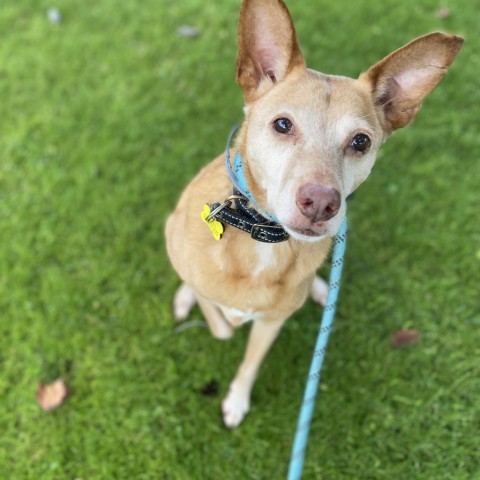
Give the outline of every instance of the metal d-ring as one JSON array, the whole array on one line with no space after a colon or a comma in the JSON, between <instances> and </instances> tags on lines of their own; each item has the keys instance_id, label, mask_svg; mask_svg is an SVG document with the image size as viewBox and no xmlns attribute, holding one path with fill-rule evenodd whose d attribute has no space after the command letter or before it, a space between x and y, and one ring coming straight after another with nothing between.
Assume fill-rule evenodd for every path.
<instances>
[{"instance_id":1,"label":"metal d-ring","mask_svg":"<svg viewBox=\"0 0 480 480\"><path fill-rule=\"evenodd\" d=\"M225 208L231 206L233 200L239 199L240 200L246 199L246 197L239 195L231 195L220 205L213 210L206 218L206 221L209 222L213 220L215 215L221 211Z\"/></svg>"},{"instance_id":2,"label":"metal d-ring","mask_svg":"<svg viewBox=\"0 0 480 480\"><path fill-rule=\"evenodd\" d=\"M225 208L230 206L232 202L231 201L230 199L226 199L222 204L217 207L212 211L210 213L206 218L206 221L209 222L213 220L216 214L223 210Z\"/></svg>"}]
</instances>

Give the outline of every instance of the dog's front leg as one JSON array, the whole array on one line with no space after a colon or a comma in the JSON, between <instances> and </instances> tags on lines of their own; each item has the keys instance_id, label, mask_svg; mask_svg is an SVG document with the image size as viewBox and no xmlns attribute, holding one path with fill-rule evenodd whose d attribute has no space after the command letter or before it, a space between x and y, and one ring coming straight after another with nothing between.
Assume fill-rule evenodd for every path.
<instances>
[{"instance_id":1,"label":"dog's front leg","mask_svg":"<svg viewBox=\"0 0 480 480\"><path fill-rule=\"evenodd\" d=\"M249 410L251 391L257 375L260 366L268 351L278 334L286 319L274 320L260 319L255 321L252 325L244 358L240 366L234 379L230 385L229 391L222 403L222 409L224 422L227 427L234 428L240 424Z\"/></svg>"}]
</instances>

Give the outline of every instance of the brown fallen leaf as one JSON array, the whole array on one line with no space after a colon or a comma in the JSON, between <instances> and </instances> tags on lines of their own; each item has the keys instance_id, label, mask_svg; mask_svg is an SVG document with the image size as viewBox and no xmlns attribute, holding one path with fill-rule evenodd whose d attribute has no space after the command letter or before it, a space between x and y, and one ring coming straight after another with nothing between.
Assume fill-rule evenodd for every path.
<instances>
[{"instance_id":1,"label":"brown fallen leaf","mask_svg":"<svg viewBox=\"0 0 480 480\"><path fill-rule=\"evenodd\" d=\"M62 405L64 401L68 395L68 389L63 379L59 378L50 384L42 384L41 382L37 391L37 400L41 408L45 411L50 411L55 409Z\"/></svg>"},{"instance_id":2,"label":"brown fallen leaf","mask_svg":"<svg viewBox=\"0 0 480 480\"><path fill-rule=\"evenodd\" d=\"M420 337L420 335L418 331L414 329L402 329L397 332L391 336L391 346L394 348L402 348L417 343Z\"/></svg>"}]
</instances>

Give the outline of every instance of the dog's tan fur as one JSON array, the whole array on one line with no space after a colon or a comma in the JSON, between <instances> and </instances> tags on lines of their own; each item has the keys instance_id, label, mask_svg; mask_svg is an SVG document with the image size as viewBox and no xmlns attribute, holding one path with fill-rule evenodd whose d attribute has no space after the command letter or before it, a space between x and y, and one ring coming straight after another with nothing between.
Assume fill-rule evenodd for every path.
<instances>
[{"instance_id":1,"label":"dog's tan fur","mask_svg":"<svg viewBox=\"0 0 480 480\"><path fill-rule=\"evenodd\" d=\"M240 152L244 160L248 185L261 208L276 215L291 236L288 242L262 245L240 230L228 226L221 240L217 242L199 217L205 203L220 202L231 195L232 187L221 155L205 167L186 188L166 226L167 250L173 265L184 282L176 295L174 308L177 319L184 319L197 300L214 335L219 338L230 338L235 327L249 320L254 320L245 356L222 404L224 423L231 428L237 426L249 409L250 395L260 364L287 318L302 305L312 289L314 299L322 301L326 294L325 284L314 274L327 256L331 242L345 215L345 200L367 177L374 163L378 149L392 131L411 122L425 97L439 82L461 47L463 40L457 36L435 33L421 37L377 63L357 79L325 75L306 68L288 10L281 0L244 0L239 20L239 52L237 64L237 81L243 90L246 104L245 119L230 154ZM304 215L296 203L297 192L306 183L328 186L338 191L341 197L339 211L329 220L315 221ZM351 140L360 131L371 139L370 150L360 155L351 148ZM279 117L289 117L295 127L291 134L281 135L272 129L272 122Z\"/></svg>"}]
</instances>

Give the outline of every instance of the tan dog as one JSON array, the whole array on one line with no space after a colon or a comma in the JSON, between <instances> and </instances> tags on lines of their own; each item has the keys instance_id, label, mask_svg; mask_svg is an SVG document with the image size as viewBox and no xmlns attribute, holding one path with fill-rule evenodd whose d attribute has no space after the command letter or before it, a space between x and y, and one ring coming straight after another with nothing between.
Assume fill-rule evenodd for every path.
<instances>
[{"instance_id":1,"label":"tan dog","mask_svg":"<svg viewBox=\"0 0 480 480\"><path fill-rule=\"evenodd\" d=\"M369 175L380 146L393 131L410 123L419 109L423 100L441 80L463 44L463 38L441 33L433 33L419 38L391 54L355 79L322 74L306 68L289 12L281 0L243 0L239 23L239 47L236 76L245 98L245 119L229 154L242 160L241 168L251 200L231 199L217 217L208 216L214 207L205 207L207 203L221 203L231 195L233 186L224 163L226 155L221 155L205 167L187 187L166 226L167 248L172 263L183 281L174 299L174 314L178 321L184 319L197 301L214 336L225 339L232 335L234 327L252 319L253 323L245 356L222 404L224 422L229 427L236 427L248 412L252 387L262 361L285 321L306 301L309 291L320 304L326 300L327 286L315 273L328 254L330 245L345 216L347 198ZM245 222L236 227L223 221L237 212L242 205L257 211L269 227L254 239L242 230ZM209 227L225 230L220 240L215 240ZM284 241L272 244L275 232L280 232ZM199 217L204 208L206 223Z\"/></svg>"}]
</instances>

